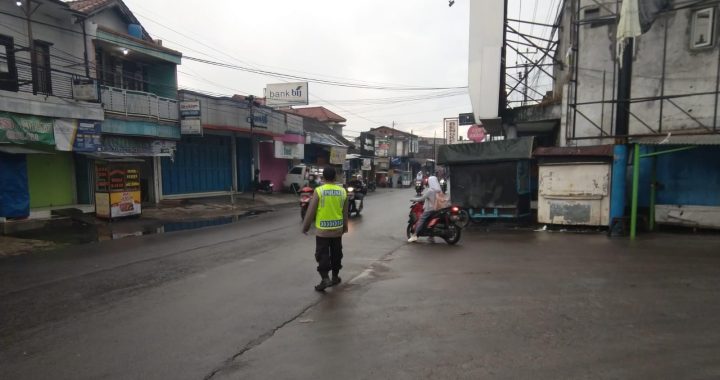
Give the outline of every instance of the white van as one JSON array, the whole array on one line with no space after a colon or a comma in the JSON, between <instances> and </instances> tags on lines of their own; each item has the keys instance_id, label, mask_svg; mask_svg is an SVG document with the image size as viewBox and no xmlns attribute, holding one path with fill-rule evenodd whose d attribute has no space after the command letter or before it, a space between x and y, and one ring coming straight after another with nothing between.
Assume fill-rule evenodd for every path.
<instances>
[{"instance_id":1,"label":"white van","mask_svg":"<svg viewBox=\"0 0 720 380\"><path fill-rule=\"evenodd\" d=\"M283 182L283 187L291 190L296 191L304 186L307 182L308 168L304 165L297 165L292 168L287 174Z\"/></svg>"}]
</instances>

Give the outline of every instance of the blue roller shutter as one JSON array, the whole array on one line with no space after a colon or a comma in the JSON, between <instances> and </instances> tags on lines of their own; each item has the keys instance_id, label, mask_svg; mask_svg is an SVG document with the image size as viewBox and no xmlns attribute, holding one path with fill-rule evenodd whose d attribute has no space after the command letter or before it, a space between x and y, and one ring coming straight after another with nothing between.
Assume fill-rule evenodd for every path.
<instances>
[{"instance_id":1,"label":"blue roller shutter","mask_svg":"<svg viewBox=\"0 0 720 380\"><path fill-rule=\"evenodd\" d=\"M178 144L174 162L167 158L163 158L162 165L162 172L163 194L168 195L173 195L229 191L232 186L232 165L231 142L230 137L207 135L203 137L184 136Z\"/></svg>"}]
</instances>

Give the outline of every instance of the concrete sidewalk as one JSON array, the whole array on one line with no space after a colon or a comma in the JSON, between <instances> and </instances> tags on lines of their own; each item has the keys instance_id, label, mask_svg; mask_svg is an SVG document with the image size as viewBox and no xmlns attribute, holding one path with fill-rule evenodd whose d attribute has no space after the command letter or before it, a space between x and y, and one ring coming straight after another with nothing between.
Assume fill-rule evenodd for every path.
<instances>
[{"instance_id":1,"label":"concrete sidewalk","mask_svg":"<svg viewBox=\"0 0 720 380\"><path fill-rule=\"evenodd\" d=\"M121 219L110 222L95 217L91 214L83 214L71 218L67 217L51 219L37 224L38 228L18 232L7 235L0 235L0 256L14 256L33 252L50 250L70 245L135 236L165 232L165 227L170 225L172 230L197 228L232 222L252 212L267 212L279 207L291 206L300 200L296 194L283 193L263 194L257 193L254 200L251 193L226 196L163 201L155 207L145 207L140 217Z\"/></svg>"}]
</instances>

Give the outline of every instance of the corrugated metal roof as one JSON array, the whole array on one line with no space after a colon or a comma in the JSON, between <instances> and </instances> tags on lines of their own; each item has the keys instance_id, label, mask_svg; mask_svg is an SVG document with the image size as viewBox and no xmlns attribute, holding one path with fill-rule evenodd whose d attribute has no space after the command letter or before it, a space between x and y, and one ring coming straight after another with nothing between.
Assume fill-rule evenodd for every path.
<instances>
[{"instance_id":1,"label":"corrugated metal roof","mask_svg":"<svg viewBox=\"0 0 720 380\"><path fill-rule=\"evenodd\" d=\"M544 156L555 156L559 157L566 156L601 157L613 157L613 145L601 145L599 146L571 147L540 147L534 150L534 155L539 157Z\"/></svg>"},{"instance_id":2,"label":"corrugated metal roof","mask_svg":"<svg viewBox=\"0 0 720 380\"><path fill-rule=\"evenodd\" d=\"M666 135L656 136L638 137L630 138L630 142L645 145L720 145L720 134L690 135L672 135L671 133Z\"/></svg>"}]
</instances>

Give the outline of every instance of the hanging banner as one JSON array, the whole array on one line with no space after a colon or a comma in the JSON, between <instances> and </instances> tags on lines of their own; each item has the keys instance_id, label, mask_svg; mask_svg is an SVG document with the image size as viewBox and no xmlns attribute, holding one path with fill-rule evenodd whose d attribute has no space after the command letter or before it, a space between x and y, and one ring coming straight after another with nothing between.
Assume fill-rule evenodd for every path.
<instances>
[{"instance_id":1,"label":"hanging banner","mask_svg":"<svg viewBox=\"0 0 720 380\"><path fill-rule=\"evenodd\" d=\"M331 147L330 156L330 163L336 165L341 165L345 163L347 151L347 148L333 147Z\"/></svg>"},{"instance_id":2,"label":"hanging banner","mask_svg":"<svg viewBox=\"0 0 720 380\"><path fill-rule=\"evenodd\" d=\"M10 113L6 112L0 112L0 142L8 142L20 144L31 143L38 143L48 145L55 145L53 126L53 119L51 118Z\"/></svg>"},{"instance_id":3,"label":"hanging banner","mask_svg":"<svg viewBox=\"0 0 720 380\"><path fill-rule=\"evenodd\" d=\"M93 152L98 152L101 148L101 122L89 120L63 119L54 119L54 134L56 149L60 151Z\"/></svg>"}]
</instances>

